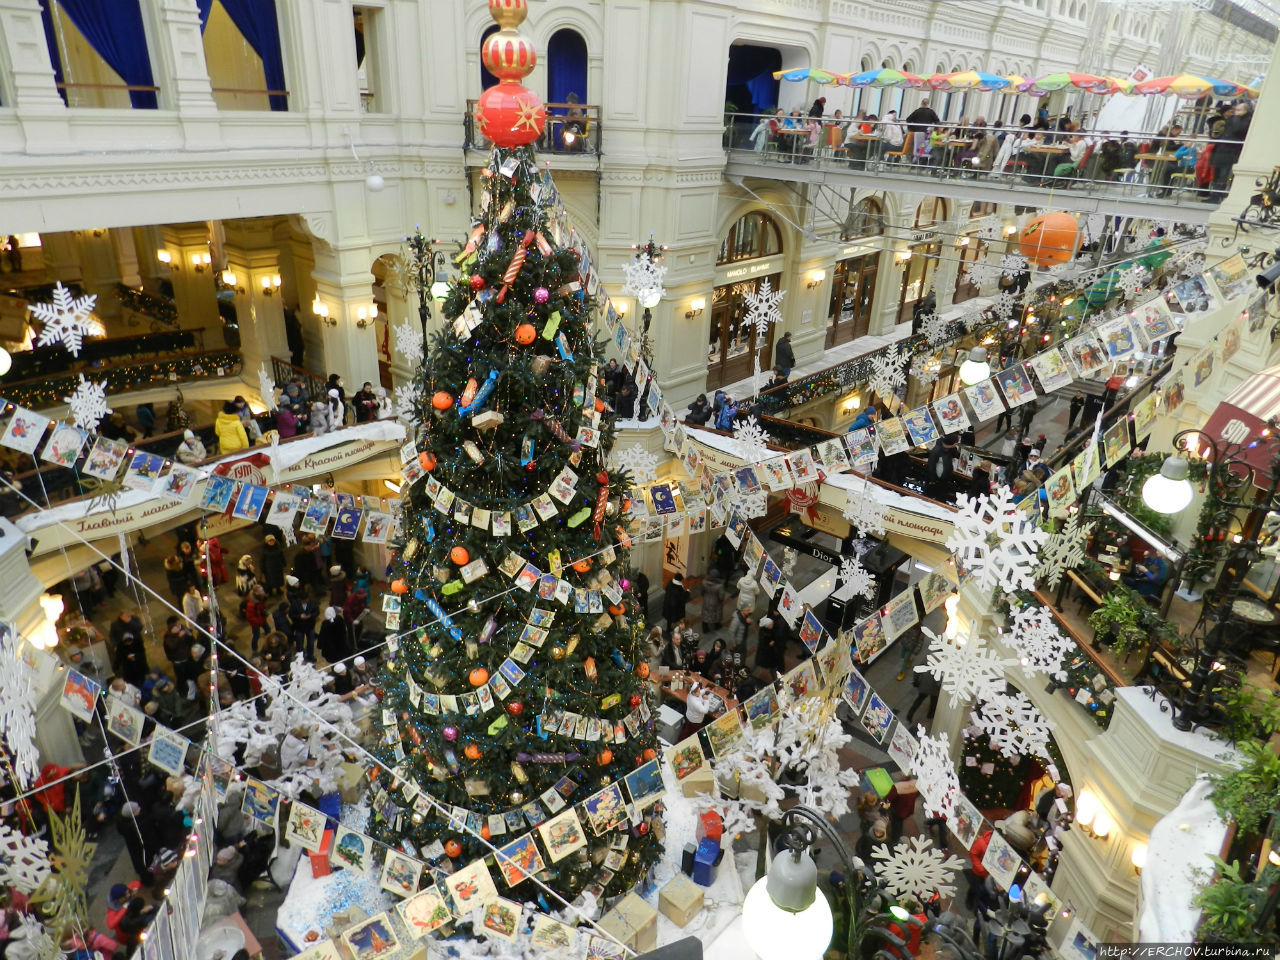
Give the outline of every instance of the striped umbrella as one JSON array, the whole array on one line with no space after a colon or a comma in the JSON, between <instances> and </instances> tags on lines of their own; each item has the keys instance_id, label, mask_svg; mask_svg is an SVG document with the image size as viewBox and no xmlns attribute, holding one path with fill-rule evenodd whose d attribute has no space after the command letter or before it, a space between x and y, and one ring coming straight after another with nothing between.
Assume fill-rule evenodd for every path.
<instances>
[{"instance_id":1,"label":"striped umbrella","mask_svg":"<svg viewBox=\"0 0 1280 960\"><path fill-rule=\"evenodd\" d=\"M916 75L888 68L881 68L867 71L851 76L848 81L848 85L854 87L876 87L901 86L914 87L923 86L924 81Z\"/></svg>"},{"instance_id":2,"label":"striped umbrella","mask_svg":"<svg viewBox=\"0 0 1280 960\"><path fill-rule=\"evenodd\" d=\"M1006 75L1002 78L1006 81L1007 86L1001 89L1004 93L1015 94L1021 92L1021 87L1027 82L1027 78L1019 75Z\"/></svg>"},{"instance_id":3,"label":"striped umbrella","mask_svg":"<svg viewBox=\"0 0 1280 960\"><path fill-rule=\"evenodd\" d=\"M1194 100L1214 91L1214 80L1187 74L1181 74L1174 76L1159 77L1139 83L1135 86L1135 91L1142 94L1155 95L1165 95L1172 94L1181 98ZM1237 86L1232 84L1233 90Z\"/></svg>"},{"instance_id":4,"label":"striped umbrella","mask_svg":"<svg viewBox=\"0 0 1280 960\"><path fill-rule=\"evenodd\" d=\"M954 74L946 73L934 73L923 79L925 83L930 89L938 91L945 91L951 89L951 79Z\"/></svg>"},{"instance_id":5,"label":"striped umbrella","mask_svg":"<svg viewBox=\"0 0 1280 960\"><path fill-rule=\"evenodd\" d=\"M1056 91L1071 86L1097 93L1105 93L1109 84L1107 78L1086 74L1067 72L1061 72L1044 76L1032 81L1027 81L1018 87L1023 92L1042 94Z\"/></svg>"},{"instance_id":6,"label":"striped umbrella","mask_svg":"<svg viewBox=\"0 0 1280 960\"><path fill-rule=\"evenodd\" d=\"M990 91L996 91L1003 90L1010 86L1010 80L993 74L971 71L964 71L951 74L948 79L948 87L939 89Z\"/></svg>"},{"instance_id":7,"label":"striped umbrella","mask_svg":"<svg viewBox=\"0 0 1280 960\"><path fill-rule=\"evenodd\" d=\"M804 68L787 71L778 71L773 73L774 79L784 80L794 82L799 82L810 80L822 85L830 85L836 83L840 75L816 68Z\"/></svg>"},{"instance_id":8,"label":"striped umbrella","mask_svg":"<svg viewBox=\"0 0 1280 960\"><path fill-rule=\"evenodd\" d=\"M1131 96L1136 94L1134 81L1128 79L1112 77L1107 77L1108 85L1106 93L1111 94L1118 93Z\"/></svg>"}]
</instances>

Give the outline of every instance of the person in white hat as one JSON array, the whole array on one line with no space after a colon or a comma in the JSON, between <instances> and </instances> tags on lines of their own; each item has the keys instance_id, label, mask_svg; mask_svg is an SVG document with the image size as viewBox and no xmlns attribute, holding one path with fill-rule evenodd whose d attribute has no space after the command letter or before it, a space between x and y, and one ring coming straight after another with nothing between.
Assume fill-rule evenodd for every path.
<instances>
[{"instance_id":1,"label":"person in white hat","mask_svg":"<svg viewBox=\"0 0 1280 960\"><path fill-rule=\"evenodd\" d=\"M197 463L207 458L207 451L204 445L193 431L189 429L184 431L184 439L175 452L175 457L182 463L188 465Z\"/></svg>"},{"instance_id":2,"label":"person in white hat","mask_svg":"<svg viewBox=\"0 0 1280 960\"><path fill-rule=\"evenodd\" d=\"M337 429L345 424L345 405L341 394L338 389L334 388L328 391L328 412L330 429Z\"/></svg>"}]
</instances>

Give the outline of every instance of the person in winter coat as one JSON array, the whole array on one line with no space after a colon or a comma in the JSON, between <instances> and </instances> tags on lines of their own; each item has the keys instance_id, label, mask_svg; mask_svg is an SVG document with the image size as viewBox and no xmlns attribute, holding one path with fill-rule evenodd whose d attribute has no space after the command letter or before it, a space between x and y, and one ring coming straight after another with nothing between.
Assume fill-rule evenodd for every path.
<instances>
[{"instance_id":1,"label":"person in winter coat","mask_svg":"<svg viewBox=\"0 0 1280 960\"><path fill-rule=\"evenodd\" d=\"M790 372L795 366L795 356L791 341L791 332L787 331L783 336L776 347L774 355L775 366L779 371L784 380L789 376Z\"/></svg>"},{"instance_id":2,"label":"person in winter coat","mask_svg":"<svg viewBox=\"0 0 1280 960\"><path fill-rule=\"evenodd\" d=\"M192 430L184 430L184 439L175 452L176 459L187 465L198 463L206 458L208 454L204 445Z\"/></svg>"},{"instance_id":3,"label":"person in winter coat","mask_svg":"<svg viewBox=\"0 0 1280 960\"><path fill-rule=\"evenodd\" d=\"M368 591L361 589L357 589L352 591L342 609L343 616L350 628L353 648L360 649L364 626L364 622L368 615Z\"/></svg>"},{"instance_id":4,"label":"person in winter coat","mask_svg":"<svg viewBox=\"0 0 1280 960\"><path fill-rule=\"evenodd\" d=\"M328 392L327 415L330 430L335 430L345 425L345 417L346 413L345 402L341 390L337 388L331 388Z\"/></svg>"},{"instance_id":5,"label":"person in winter coat","mask_svg":"<svg viewBox=\"0 0 1280 960\"><path fill-rule=\"evenodd\" d=\"M268 613L266 592L262 585L255 583L246 599L244 608L246 623L251 627L251 652L256 654L260 636L268 629Z\"/></svg>"},{"instance_id":6,"label":"person in winter coat","mask_svg":"<svg viewBox=\"0 0 1280 960\"><path fill-rule=\"evenodd\" d=\"M259 574L253 557L246 553L240 559L237 565L235 588L238 597L247 597L254 585L258 582Z\"/></svg>"},{"instance_id":7,"label":"person in winter coat","mask_svg":"<svg viewBox=\"0 0 1280 960\"><path fill-rule=\"evenodd\" d=\"M334 663L346 659L351 653L348 628L345 620L340 614L340 609L330 605L324 612L324 618L319 625L318 640L321 653L327 662Z\"/></svg>"},{"instance_id":8,"label":"person in winter coat","mask_svg":"<svg viewBox=\"0 0 1280 960\"><path fill-rule=\"evenodd\" d=\"M311 432L318 437L330 431L332 427L329 415L329 406L326 401L317 399L311 403L309 423Z\"/></svg>"},{"instance_id":9,"label":"person in winter coat","mask_svg":"<svg viewBox=\"0 0 1280 960\"><path fill-rule=\"evenodd\" d=\"M753 625L754 616L752 607L743 605L741 601L730 622L727 646L732 651L745 654L750 631Z\"/></svg>"},{"instance_id":10,"label":"person in winter coat","mask_svg":"<svg viewBox=\"0 0 1280 960\"><path fill-rule=\"evenodd\" d=\"M203 608L204 601L201 593L195 584L188 584L186 591L181 598L183 614L189 621L194 622Z\"/></svg>"},{"instance_id":11,"label":"person in winter coat","mask_svg":"<svg viewBox=\"0 0 1280 960\"><path fill-rule=\"evenodd\" d=\"M734 429L734 424L738 411L738 404L731 398L726 396L725 401L718 412L715 427L720 430L731 431Z\"/></svg>"},{"instance_id":12,"label":"person in winter coat","mask_svg":"<svg viewBox=\"0 0 1280 960\"><path fill-rule=\"evenodd\" d=\"M784 671L784 658L787 640L785 625L779 616L774 614L760 618L755 664L756 668L768 671L770 675Z\"/></svg>"},{"instance_id":13,"label":"person in winter coat","mask_svg":"<svg viewBox=\"0 0 1280 960\"><path fill-rule=\"evenodd\" d=\"M236 414L241 420L247 435L254 443L261 438L262 434L261 429L246 399L242 396L237 395L233 400Z\"/></svg>"},{"instance_id":14,"label":"person in winter coat","mask_svg":"<svg viewBox=\"0 0 1280 960\"><path fill-rule=\"evenodd\" d=\"M176 601L181 602L191 582L187 578L182 558L175 554L166 558L164 562L164 568L168 586Z\"/></svg>"},{"instance_id":15,"label":"person in winter coat","mask_svg":"<svg viewBox=\"0 0 1280 960\"><path fill-rule=\"evenodd\" d=\"M369 422L377 418L378 400L373 391L372 384L366 381L352 399L355 412L355 419L357 423Z\"/></svg>"},{"instance_id":16,"label":"person in winter coat","mask_svg":"<svg viewBox=\"0 0 1280 960\"><path fill-rule=\"evenodd\" d=\"M677 627L680 622L684 618L689 597L689 591L684 587L682 575L676 574L667 586L664 592L662 611L668 634Z\"/></svg>"},{"instance_id":17,"label":"person in winter coat","mask_svg":"<svg viewBox=\"0 0 1280 960\"><path fill-rule=\"evenodd\" d=\"M197 538L197 552L202 559L207 557L209 568L215 586L222 585L228 581L228 574L223 557L223 549L217 537L212 537L207 539Z\"/></svg>"},{"instance_id":18,"label":"person in winter coat","mask_svg":"<svg viewBox=\"0 0 1280 960\"><path fill-rule=\"evenodd\" d=\"M250 444L243 422L238 415L234 402L227 400L215 421L215 431L218 437L220 452L224 454L235 453L249 448Z\"/></svg>"},{"instance_id":19,"label":"person in winter coat","mask_svg":"<svg viewBox=\"0 0 1280 960\"><path fill-rule=\"evenodd\" d=\"M624 370L615 405L619 419L624 420L634 419L636 411L637 389L636 381L630 372Z\"/></svg>"},{"instance_id":20,"label":"person in winter coat","mask_svg":"<svg viewBox=\"0 0 1280 960\"><path fill-rule=\"evenodd\" d=\"M345 604L352 586L347 578L343 566L335 565L329 568L329 605L341 609Z\"/></svg>"},{"instance_id":21,"label":"person in winter coat","mask_svg":"<svg viewBox=\"0 0 1280 960\"><path fill-rule=\"evenodd\" d=\"M874 425L879 418L879 412L875 406L868 406L858 414L850 426L850 432L868 428Z\"/></svg>"},{"instance_id":22,"label":"person in winter coat","mask_svg":"<svg viewBox=\"0 0 1280 960\"><path fill-rule=\"evenodd\" d=\"M276 414L276 428L278 436L282 439L287 439L296 436L299 431L299 421L292 411L286 407L280 407Z\"/></svg>"},{"instance_id":23,"label":"person in winter coat","mask_svg":"<svg viewBox=\"0 0 1280 960\"><path fill-rule=\"evenodd\" d=\"M702 624L704 633L709 633L714 629L718 630L723 624L723 604L725 596L725 587L722 575L719 570L711 570L702 584Z\"/></svg>"},{"instance_id":24,"label":"person in winter coat","mask_svg":"<svg viewBox=\"0 0 1280 960\"><path fill-rule=\"evenodd\" d=\"M124 610L111 627L109 633L113 654L113 663L116 673L126 681L139 688L145 680L148 669L147 655L143 639L141 622L128 610Z\"/></svg>"},{"instance_id":25,"label":"person in winter coat","mask_svg":"<svg viewBox=\"0 0 1280 960\"><path fill-rule=\"evenodd\" d=\"M663 646L659 656L660 665L671 670L680 670L688 666L689 655L683 646L683 639L679 630L673 630L669 639Z\"/></svg>"},{"instance_id":26,"label":"person in winter coat","mask_svg":"<svg viewBox=\"0 0 1280 960\"><path fill-rule=\"evenodd\" d=\"M748 573L743 575L737 582L738 598L738 607L754 610L758 596L758 584L755 578Z\"/></svg>"},{"instance_id":27,"label":"person in winter coat","mask_svg":"<svg viewBox=\"0 0 1280 960\"><path fill-rule=\"evenodd\" d=\"M308 595L304 595L293 600L290 604L289 614L291 629L296 651L302 652L309 662L314 662L315 627L319 614L317 603Z\"/></svg>"},{"instance_id":28,"label":"person in winter coat","mask_svg":"<svg viewBox=\"0 0 1280 960\"><path fill-rule=\"evenodd\" d=\"M337 391L338 399L345 405L346 396L342 378L336 372L329 375L325 388L327 395L332 396L332 391Z\"/></svg>"},{"instance_id":29,"label":"person in winter coat","mask_svg":"<svg viewBox=\"0 0 1280 960\"><path fill-rule=\"evenodd\" d=\"M261 573L260 581L269 596L277 596L284 587L285 565L285 555L274 534L267 534L264 539L264 546L259 566Z\"/></svg>"},{"instance_id":30,"label":"person in winter coat","mask_svg":"<svg viewBox=\"0 0 1280 960\"><path fill-rule=\"evenodd\" d=\"M712 415L712 411L705 394L700 394L691 405L688 413L685 418L687 423L698 425L705 425Z\"/></svg>"}]
</instances>

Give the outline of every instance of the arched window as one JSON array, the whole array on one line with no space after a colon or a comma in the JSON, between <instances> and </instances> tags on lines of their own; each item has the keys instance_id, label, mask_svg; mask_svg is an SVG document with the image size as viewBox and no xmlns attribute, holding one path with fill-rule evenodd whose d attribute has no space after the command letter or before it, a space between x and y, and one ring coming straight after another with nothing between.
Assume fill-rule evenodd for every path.
<instances>
[{"instance_id":1,"label":"arched window","mask_svg":"<svg viewBox=\"0 0 1280 960\"><path fill-rule=\"evenodd\" d=\"M481 73L481 90L486 90L498 84L499 80L484 65L482 60L480 69ZM499 26L496 23L489 26L482 35L481 44L481 48L483 51L483 43L489 36L499 30Z\"/></svg>"},{"instance_id":2,"label":"arched window","mask_svg":"<svg viewBox=\"0 0 1280 960\"><path fill-rule=\"evenodd\" d=\"M780 233L774 221L764 212L754 211L744 215L731 228L723 241L717 263L722 264L775 255L782 251Z\"/></svg>"},{"instance_id":3,"label":"arched window","mask_svg":"<svg viewBox=\"0 0 1280 960\"><path fill-rule=\"evenodd\" d=\"M587 76L587 44L581 34L569 27L555 32L549 39L547 49L548 91L548 103L569 103L568 97L572 94L582 103L588 103Z\"/></svg>"},{"instance_id":4,"label":"arched window","mask_svg":"<svg viewBox=\"0 0 1280 960\"><path fill-rule=\"evenodd\" d=\"M882 235L884 231L884 222L882 206L875 198L867 197L857 202L851 207L849 215L842 229L841 239L846 241L858 238Z\"/></svg>"},{"instance_id":5,"label":"arched window","mask_svg":"<svg viewBox=\"0 0 1280 960\"><path fill-rule=\"evenodd\" d=\"M927 228L946 220L948 215L946 201L940 198L932 197L926 197L917 208L913 227L918 228Z\"/></svg>"}]
</instances>

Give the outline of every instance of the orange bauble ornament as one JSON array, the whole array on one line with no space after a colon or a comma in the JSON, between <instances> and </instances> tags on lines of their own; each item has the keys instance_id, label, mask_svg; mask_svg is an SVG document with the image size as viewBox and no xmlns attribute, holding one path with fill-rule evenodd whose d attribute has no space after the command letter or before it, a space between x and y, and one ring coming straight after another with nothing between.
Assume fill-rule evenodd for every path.
<instances>
[{"instance_id":1,"label":"orange bauble ornament","mask_svg":"<svg viewBox=\"0 0 1280 960\"><path fill-rule=\"evenodd\" d=\"M476 744L472 743L467 745L463 752L468 759L477 760L482 756L482 749Z\"/></svg>"},{"instance_id":2,"label":"orange bauble ornament","mask_svg":"<svg viewBox=\"0 0 1280 960\"><path fill-rule=\"evenodd\" d=\"M457 566L462 566L468 563L470 559L468 550L463 546L454 546L450 552L450 558Z\"/></svg>"},{"instance_id":3,"label":"orange bauble ornament","mask_svg":"<svg viewBox=\"0 0 1280 960\"><path fill-rule=\"evenodd\" d=\"M424 451L419 454L419 463L422 469L429 472L434 469L437 463L436 457L428 451Z\"/></svg>"},{"instance_id":4,"label":"orange bauble ornament","mask_svg":"<svg viewBox=\"0 0 1280 960\"><path fill-rule=\"evenodd\" d=\"M1019 239L1019 250L1031 263L1044 267L1068 262L1074 257L1081 243L1081 234L1076 216L1063 212L1052 212L1033 219L1024 227Z\"/></svg>"},{"instance_id":5,"label":"orange bauble ornament","mask_svg":"<svg viewBox=\"0 0 1280 960\"><path fill-rule=\"evenodd\" d=\"M491 832L487 824L481 827L480 834L483 840L489 840L491 836Z\"/></svg>"},{"instance_id":6,"label":"orange bauble ornament","mask_svg":"<svg viewBox=\"0 0 1280 960\"><path fill-rule=\"evenodd\" d=\"M642 757L646 761L656 758L656 750L652 748L648 748L643 751Z\"/></svg>"},{"instance_id":7,"label":"orange bauble ornament","mask_svg":"<svg viewBox=\"0 0 1280 960\"><path fill-rule=\"evenodd\" d=\"M573 568L576 572L583 573L589 572L592 566L591 560L584 558L573 563Z\"/></svg>"},{"instance_id":8,"label":"orange bauble ornament","mask_svg":"<svg viewBox=\"0 0 1280 960\"><path fill-rule=\"evenodd\" d=\"M536 329L532 324L524 323L517 326L514 334L516 342L521 345L528 345L534 342L536 335Z\"/></svg>"},{"instance_id":9,"label":"orange bauble ornament","mask_svg":"<svg viewBox=\"0 0 1280 960\"><path fill-rule=\"evenodd\" d=\"M646 662L638 662L635 668L636 675L643 679L648 679L650 672L649 664Z\"/></svg>"},{"instance_id":10,"label":"orange bauble ornament","mask_svg":"<svg viewBox=\"0 0 1280 960\"><path fill-rule=\"evenodd\" d=\"M401 579L398 579L391 582L391 589L394 594L401 595L407 593L409 588L405 580Z\"/></svg>"},{"instance_id":11,"label":"orange bauble ornament","mask_svg":"<svg viewBox=\"0 0 1280 960\"><path fill-rule=\"evenodd\" d=\"M607 765L612 762L613 757L612 752L606 748L600 752L596 759L598 765L603 766Z\"/></svg>"},{"instance_id":12,"label":"orange bauble ornament","mask_svg":"<svg viewBox=\"0 0 1280 960\"><path fill-rule=\"evenodd\" d=\"M489 673L484 667L477 667L470 672L468 679L472 686L479 687L485 684L489 678Z\"/></svg>"},{"instance_id":13,"label":"orange bauble ornament","mask_svg":"<svg viewBox=\"0 0 1280 960\"><path fill-rule=\"evenodd\" d=\"M432 400L432 406L437 410L443 411L451 408L454 401L452 395L444 391L439 391L434 394Z\"/></svg>"},{"instance_id":14,"label":"orange bauble ornament","mask_svg":"<svg viewBox=\"0 0 1280 960\"><path fill-rule=\"evenodd\" d=\"M594 402L594 406L596 411L602 413L606 410L606 404L604 400L597 397Z\"/></svg>"},{"instance_id":15,"label":"orange bauble ornament","mask_svg":"<svg viewBox=\"0 0 1280 960\"><path fill-rule=\"evenodd\" d=\"M611 605L607 608L609 613L609 614L616 617L621 616L625 613L625 608L621 605Z\"/></svg>"},{"instance_id":16,"label":"orange bauble ornament","mask_svg":"<svg viewBox=\"0 0 1280 960\"><path fill-rule=\"evenodd\" d=\"M453 859L459 858L462 853L462 846L460 842L456 840L448 840L445 845L445 851L448 856Z\"/></svg>"}]
</instances>

